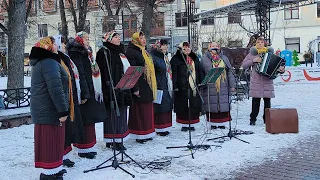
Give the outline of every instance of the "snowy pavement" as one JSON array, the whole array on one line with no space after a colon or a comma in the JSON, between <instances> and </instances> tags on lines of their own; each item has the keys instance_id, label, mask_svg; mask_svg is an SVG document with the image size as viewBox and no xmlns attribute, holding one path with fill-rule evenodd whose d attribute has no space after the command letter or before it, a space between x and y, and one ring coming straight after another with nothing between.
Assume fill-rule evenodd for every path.
<instances>
[{"instance_id":1,"label":"snowy pavement","mask_svg":"<svg viewBox=\"0 0 320 180\"><path fill-rule=\"evenodd\" d=\"M196 127L196 131L192 133L192 139L194 144L199 144L220 145L221 148L212 147L208 150L197 150L194 155L195 159L192 159L188 150L184 149L165 149L169 146L183 146L188 144L188 133L180 131L180 126L174 122L171 134L167 137L155 137L154 140L143 145L137 144L134 140L130 140L124 143L128 150L126 152L134 159L139 162L143 162L166 158L182 156L183 157L171 159L171 165L161 170L153 170L147 169L143 170L132 164L121 166L136 176L136 179L148 179L152 180L167 179L202 179L206 178L211 179L220 179L231 178L236 173L241 171L241 169L261 164L270 158L275 157L284 149L293 147L299 143L299 140L319 135L319 128L320 122L318 117L319 109L318 105L320 98L318 92L320 87L320 83L312 84L293 84L279 85L275 86L276 94L276 98L272 100L272 106L278 108L297 108L299 116L299 134L283 134L273 135L266 132L262 118L262 105L256 127L249 126L249 116L251 109L251 102L247 100L232 105L232 126L239 130L254 131L253 135L242 135L237 137L251 143L247 144L235 139L227 140L223 143L204 141L209 138L213 138L227 133L229 130L209 130L206 128L207 124L203 116L200 123ZM34 168L33 139L33 125L25 125L20 127L11 129L0 130L0 176L2 180L39 179L39 171ZM132 179L131 177L119 169L115 170L110 168L87 173L83 173L83 171L93 168L112 156L112 150L105 148L102 133L102 123L96 124L97 142L96 146L98 154L95 159L91 160L79 158L74 150L71 159L76 162L75 167L71 168L67 168L68 173L63 178L67 180L75 179L80 180L88 179L92 180L113 179ZM111 161L105 164L110 165Z\"/></svg>"}]
</instances>

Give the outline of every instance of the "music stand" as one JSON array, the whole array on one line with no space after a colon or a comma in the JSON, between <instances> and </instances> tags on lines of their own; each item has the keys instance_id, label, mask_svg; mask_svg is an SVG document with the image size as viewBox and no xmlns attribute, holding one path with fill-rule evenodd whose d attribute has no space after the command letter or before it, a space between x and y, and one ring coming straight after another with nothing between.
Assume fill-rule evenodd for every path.
<instances>
[{"instance_id":1,"label":"music stand","mask_svg":"<svg viewBox=\"0 0 320 180\"><path fill-rule=\"evenodd\" d=\"M190 101L190 94L191 94L190 90L190 86L188 86L187 91L188 112L189 128L189 141L188 145L184 146L180 146L166 147L166 149L179 148L187 148L190 150L192 158L194 159L194 154L192 150L197 148L204 147L206 148L210 145L193 145L191 135L191 118ZM196 83L195 79L191 76L192 72L190 68L182 51L182 49L179 50L179 51L187 68L188 75L192 77L191 78L194 84L196 84ZM200 99L201 99L201 105L203 105L203 101L204 102L202 97L200 94L198 86L195 86L197 94L198 94ZM188 81L189 83L189 80Z\"/></svg>"},{"instance_id":2,"label":"music stand","mask_svg":"<svg viewBox=\"0 0 320 180\"><path fill-rule=\"evenodd\" d=\"M115 89L119 89L121 91L131 89L133 88L142 74L144 70L144 67L140 66L130 66L120 80L115 88L114 89L112 77L110 71L108 59L106 54L105 53L107 63L110 80L110 88L112 88L111 92L109 93L114 95L109 97L113 97L115 98L110 100L111 110L111 118L113 134L113 156L105 161L94 168L89 170L84 171L84 173L101 169L112 167L115 169L119 168L134 178L135 176L126 170L121 167L120 164L127 164L125 163L119 163L116 156L120 154L122 155L122 160L120 161L123 161L123 154L136 164L143 169L144 169L142 166L133 159L126 153L125 152L123 148L121 148L119 152L116 154L115 145L115 127L114 119L112 113L116 113L116 116L120 116L119 108L118 105L115 93ZM112 164L107 166L101 166L104 164L113 159ZM116 109L114 109L114 102L116 106ZM123 138L122 141L123 143Z\"/></svg>"},{"instance_id":3,"label":"music stand","mask_svg":"<svg viewBox=\"0 0 320 180\"><path fill-rule=\"evenodd\" d=\"M251 144L248 142L243 140L238 138L238 137L235 136L238 135L235 131L234 133L232 129L231 131L231 118L229 121L229 131L227 135L214 138L208 139L207 140L207 141L219 139L229 137L231 141L232 137L245 143ZM230 96L229 91L230 93L229 81L227 80L228 97L229 101L228 99L229 105L229 110L231 110L231 105ZM231 69L231 72L235 78L236 78L236 77L233 71Z\"/></svg>"}]
</instances>

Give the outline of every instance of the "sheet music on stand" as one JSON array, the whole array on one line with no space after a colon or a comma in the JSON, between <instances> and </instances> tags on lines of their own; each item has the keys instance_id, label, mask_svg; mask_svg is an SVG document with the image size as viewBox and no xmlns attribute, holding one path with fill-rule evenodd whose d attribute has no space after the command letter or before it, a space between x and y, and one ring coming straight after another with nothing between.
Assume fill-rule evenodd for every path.
<instances>
[{"instance_id":1,"label":"sheet music on stand","mask_svg":"<svg viewBox=\"0 0 320 180\"><path fill-rule=\"evenodd\" d=\"M125 73L116 86L115 89L125 90L130 89L132 89L135 85L144 71L145 67L139 66L130 66Z\"/></svg>"},{"instance_id":2,"label":"sheet music on stand","mask_svg":"<svg viewBox=\"0 0 320 180\"><path fill-rule=\"evenodd\" d=\"M203 80L200 84L200 86L203 86L207 84L214 83L215 83L225 69L223 67L220 67L216 68L212 68L207 74Z\"/></svg>"}]
</instances>

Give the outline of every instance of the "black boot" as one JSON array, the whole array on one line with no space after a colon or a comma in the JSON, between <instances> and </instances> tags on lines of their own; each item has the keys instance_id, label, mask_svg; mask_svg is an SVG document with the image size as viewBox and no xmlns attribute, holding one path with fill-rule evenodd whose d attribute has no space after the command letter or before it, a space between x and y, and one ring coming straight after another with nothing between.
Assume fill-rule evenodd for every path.
<instances>
[{"instance_id":1,"label":"black boot","mask_svg":"<svg viewBox=\"0 0 320 180\"><path fill-rule=\"evenodd\" d=\"M146 144L144 143L148 140L142 139L136 139L136 143L137 142L141 144Z\"/></svg>"},{"instance_id":2,"label":"black boot","mask_svg":"<svg viewBox=\"0 0 320 180\"><path fill-rule=\"evenodd\" d=\"M95 158L95 157L94 153L78 153L79 156L83 158L86 158L91 159Z\"/></svg>"},{"instance_id":3,"label":"black boot","mask_svg":"<svg viewBox=\"0 0 320 180\"><path fill-rule=\"evenodd\" d=\"M121 143L117 143L118 148L119 150L117 151L123 150L127 150L127 148Z\"/></svg>"},{"instance_id":4,"label":"black boot","mask_svg":"<svg viewBox=\"0 0 320 180\"><path fill-rule=\"evenodd\" d=\"M185 132L188 131L188 127L183 127L182 126L181 131Z\"/></svg>"},{"instance_id":5,"label":"black boot","mask_svg":"<svg viewBox=\"0 0 320 180\"><path fill-rule=\"evenodd\" d=\"M255 122L257 121L254 120L250 120L250 124L251 126L255 126Z\"/></svg>"},{"instance_id":6,"label":"black boot","mask_svg":"<svg viewBox=\"0 0 320 180\"><path fill-rule=\"evenodd\" d=\"M64 161L63 159L63 166L69 167L73 167L75 163L69 159L65 159Z\"/></svg>"},{"instance_id":7,"label":"black boot","mask_svg":"<svg viewBox=\"0 0 320 180\"><path fill-rule=\"evenodd\" d=\"M46 175L42 173L40 175L40 180L63 180L63 176L58 174L48 175Z\"/></svg>"}]
</instances>

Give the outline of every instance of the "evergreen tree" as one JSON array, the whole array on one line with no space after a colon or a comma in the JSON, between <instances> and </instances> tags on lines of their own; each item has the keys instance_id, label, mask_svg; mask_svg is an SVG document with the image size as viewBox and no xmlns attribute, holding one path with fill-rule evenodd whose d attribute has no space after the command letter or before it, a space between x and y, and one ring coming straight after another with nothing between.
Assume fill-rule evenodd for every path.
<instances>
[{"instance_id":1,"label":"evergreen tree","mask_svg":"<svg viewBox=\"0 0 320 180\"><path fill-rule=\"evenodd\" d=\"M293 53L292 57L293 59L293 66L299 66L300 64L298 60L299 60L298 55L296 50L294 50Z\"/></svg>"}]
</instances>

